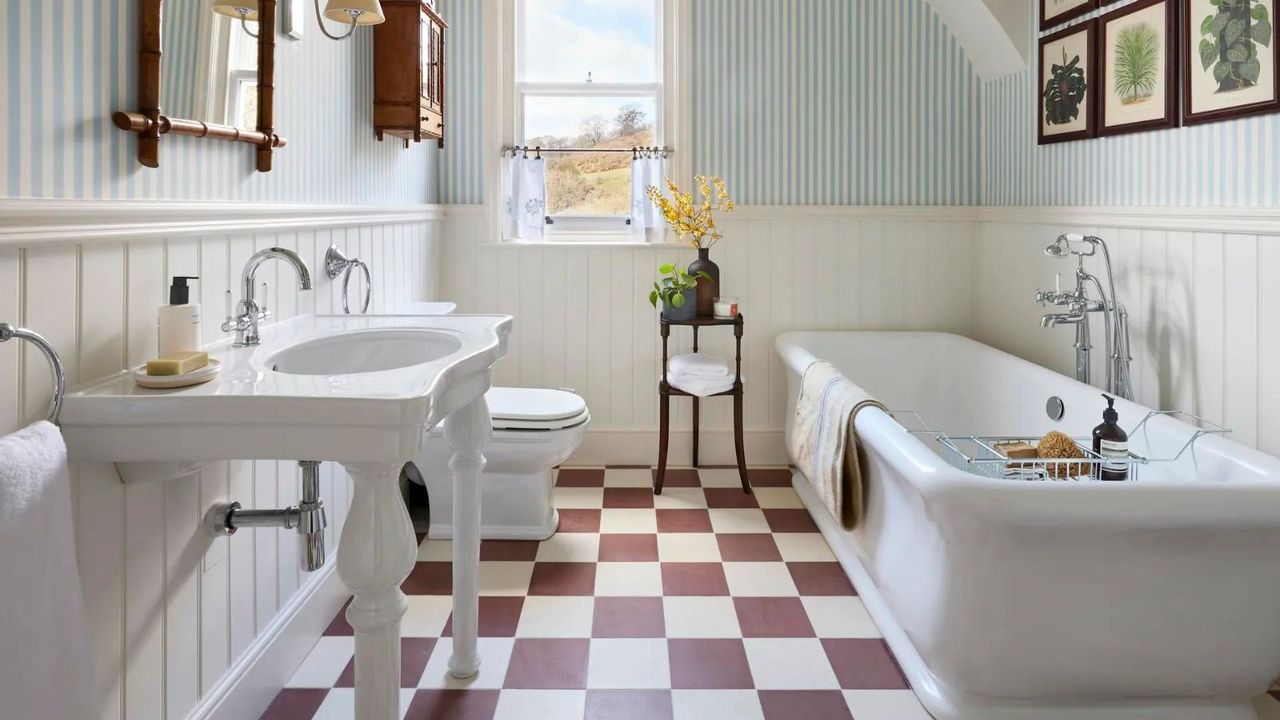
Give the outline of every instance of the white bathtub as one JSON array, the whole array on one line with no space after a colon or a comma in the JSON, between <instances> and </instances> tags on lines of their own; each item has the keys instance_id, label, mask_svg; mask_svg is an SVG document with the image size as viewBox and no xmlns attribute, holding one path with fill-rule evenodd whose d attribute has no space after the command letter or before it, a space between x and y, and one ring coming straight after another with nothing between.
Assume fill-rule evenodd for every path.
<instances>
[{"instance_id":1,"label":"white bathtub","mask_svg":"<svg viewBox=\"0 0 1280 720\"><path fill-rule=\"evenodd\" d=\"M861 529L847 533L825 512L802 473L793 482L891 645L923 704L940 720L1155 720L1236 720L1256 717L1250 703L1280 674L1280 461L1219 436L1204 436L1176 463L1146 466L1132 483L1038 482L990 479L956 469L933 451L934 439L910 433L882 411L860 412L855 426L868 454L869 507ZM781 335L775 344L790 373L787 432L802 371L814 359L827 359L892 409L916 410L933 429L962 434L1039 435L1053 428L1084 438L1100 420L1104 402L1096 389L955 334L906 332L795 332ZM1162 416L1131 442L1135 452L1155 457L1181 446L1192 427ZM1121 425L1132 429L1147 409L1120 400ZM1050 394L1064 399L1067 413L1061 422L1050 421L1044 407Z\"/></svg>"}]
</instances>

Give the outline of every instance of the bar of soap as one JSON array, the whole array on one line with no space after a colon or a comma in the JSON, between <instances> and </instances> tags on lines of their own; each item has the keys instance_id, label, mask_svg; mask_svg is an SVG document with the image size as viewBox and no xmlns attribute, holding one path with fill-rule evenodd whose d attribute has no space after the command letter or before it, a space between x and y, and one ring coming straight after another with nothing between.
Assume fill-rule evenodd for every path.
<instances>
[{"instance_id":1,"label":"bar of soap","mask_svg":"<svg viewBox=\"0 0 1280 720\"><path fill-rule=\"evenodd\" d=\"M179 353L147 361L147 376L171 376L187 374L204 367L208 364L208 352L197 352Z\"/></svg>"},{"instance_id":2,"label":"bar of soap","mask_svg":"<svg viewBox=\"0 0 1280 720\"><path fill-rule=\"evenodd\" d=\"M994 446L996 450L1004 454L1004 456L1010 459L1033 459L1038 457L1038 452L1037 448L1029 443L1022 441L999 443Z\"/></svg>"}]
</instances>

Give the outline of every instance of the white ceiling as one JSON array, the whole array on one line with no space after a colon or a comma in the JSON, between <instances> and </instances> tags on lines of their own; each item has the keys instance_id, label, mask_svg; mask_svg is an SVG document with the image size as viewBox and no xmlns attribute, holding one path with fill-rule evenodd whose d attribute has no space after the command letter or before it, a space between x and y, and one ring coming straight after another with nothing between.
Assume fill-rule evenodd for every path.
<instances>
[{"instance_id":1,"label":"white ceiling","mask_svg":"<svg viewBox=\"0 0 1280 720\"><path fill-rule=\"evenodd\" d=\"M1032 0L927 0L959 41L973 65L975 71L983 80L990 80L1019 71L1026 67L1030 42L1031 12Z\"/></svg>"}]
</instances>

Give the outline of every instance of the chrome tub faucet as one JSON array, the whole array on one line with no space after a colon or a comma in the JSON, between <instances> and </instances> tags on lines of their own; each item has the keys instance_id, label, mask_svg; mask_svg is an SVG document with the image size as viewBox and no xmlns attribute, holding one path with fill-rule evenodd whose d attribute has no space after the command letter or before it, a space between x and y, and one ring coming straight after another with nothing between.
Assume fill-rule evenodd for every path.
<instances>
[{"instance_id":1,"label":"chrome tub faucet","mask_svg":"<svg viewBox=\"0 0 1280 720\"><path fill-rule=\"evenodd\" d=\"M221 328L223 332L236 332L236 337L234 345L240 347L260 345L259 324L269 318L270 314L265 305L260 306L255 295L255 276L258 268L268 259L280 259L293 266L299 276L299 290L312 290L312 281L310 271L304 260L294 251L278 247L273 247L256 252L247 262L242 273L242 298L236 307L234 315L231 308L231 292L227 290L227 317ZM267 288L264 282L263 287L264 303Z\"/></svg>"},{"instance_id":2,"label":"chrome tub faucet","mask_svg":"<svg viewBox=\"0 0 1280 720\"><path fill-rule=\"evenodd\" d=\"M1054 243L1045 248L1045 255L1056 258L1077 257L1076 288L1070 292L1037 290L1035 301L1041 304L1067 308L1065 313L1050 313L1042 316L1041 327L1048 328L1069 324L1076 325L1076 379L1082 382L1091 383L1091 344L1089 318L1091 313L1102 313L1105 330L1105 350L1107 358L1105 389L1110 393L1126 399L1133 399L1130 371L1131 361L1127 310L1117 301L1109 252L1104 240L1098 237L1075 235L1060 235ZM1084 258L1094 256L1100 248L1104 262L1108 292L1099 278L1085 270ZM1086 292L1091 287L1096 290L1097 298L1090 298Z\"/></svg>"}]
</instances>

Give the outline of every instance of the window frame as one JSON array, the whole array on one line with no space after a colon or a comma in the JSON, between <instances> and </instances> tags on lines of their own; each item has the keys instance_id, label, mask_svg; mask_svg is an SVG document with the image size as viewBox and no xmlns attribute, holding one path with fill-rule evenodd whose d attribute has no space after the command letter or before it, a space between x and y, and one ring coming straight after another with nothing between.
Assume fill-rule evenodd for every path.
<instances>
[{"instance_id":1,"label":"window frame","mask_svg":"<svg viewBox=\"0 0 1280 720\"><path fill-rule=\"evenodd\" d=\"M672 0L650 0L654 13L654 51L653 82L547 82L526 80L525 53L525 15L527 0L511 0L504 5L511 9L508 25L514 33L512 49L507 62L507 70L510 81L508 124L512 146L525 143L525 99L529 97L565 97L652 98L654 105L654 145L663 146L668 140L669 69L667 12L671 10ZM627 242L632 240L629 215L615 216L585 215L549 215L544 237L561 242Z\"/></svg>"}]
</instances>

